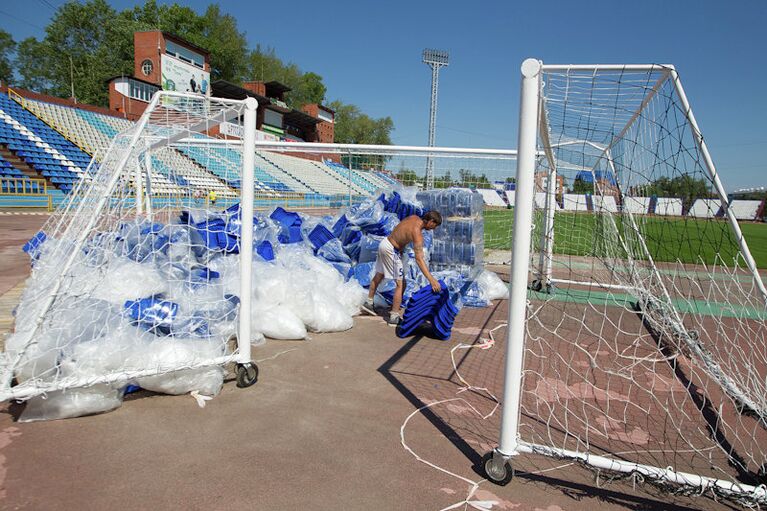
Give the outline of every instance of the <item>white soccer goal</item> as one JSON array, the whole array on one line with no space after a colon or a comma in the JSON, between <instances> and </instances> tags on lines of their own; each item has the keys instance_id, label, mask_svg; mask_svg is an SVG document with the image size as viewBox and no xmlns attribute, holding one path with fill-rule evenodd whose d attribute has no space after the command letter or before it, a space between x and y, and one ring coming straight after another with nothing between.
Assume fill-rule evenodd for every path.
<instances>
[{"instance_id":1,"label":"white soccer goal","mask_svg":"<svg viewBox=\"0 0 767 511\"><path fill-rule=\"evenodd\" d=\"M666 492L731 499L750 506L767 503L767 290L732 211L725 207L723 220L646 214L649 202L676 202L687 210L697 198L715 196L725 205L727 197L673 65L546 65L530 58L522 64L522 90L512 254L511 283L501 435L498 448L484 458L485 474L500 484L511 480L511 457L524 453L570 460L613 478L628 477L663 487ZM539 174L547 176L549 198L543 208L536 207L534 184ZM555 185L558 178L578 197L589 196L588 209L566 193L562 210L554 205L562 199ZM669 184L682 185L683 195L673 196Z\"/></svg>"},{"instance_id":2,"label":"white soccer goal","mask_svg":"<svg viewBox=\"0 0 767 511\"><path fill-rule=\"evenodd\" d=\"M89 166L89 179L83 179L67 201L44 225L45 240L30 251L35 266L16 313L16 331L6 342L0 387L0 400L30 400L27 413L33 418L56 418L108 410L119 406L127 383L166 393L179 393L197 390L205 394L217 394L224 376L222 365L235 361L239 386L255 383L258 369L251 359L250 315L237 313L249 309L250 293L239 293L240 286L249 288L251 265L239 263L252 259L256 101L251 99L240 101L210 99L194 95L162 91L156 94L139 122L113 139L99 166ZM222 203L243 203L236 227L241 243L228 249L239 252L239 258L206 260L210 238L218 233L200 227L205 220L204 207L210 183L216 183ZM214 140L200 134L214 129L223 122L239 123L245 130L243 140ZM192 151L197 153L196 164L183 155ZM204 180L205 189L193 185L197 176ZM226 158L237 160L238 165L225 164ZM174 163L184 160L183 171Z\"/></svg>"}]
</instances>

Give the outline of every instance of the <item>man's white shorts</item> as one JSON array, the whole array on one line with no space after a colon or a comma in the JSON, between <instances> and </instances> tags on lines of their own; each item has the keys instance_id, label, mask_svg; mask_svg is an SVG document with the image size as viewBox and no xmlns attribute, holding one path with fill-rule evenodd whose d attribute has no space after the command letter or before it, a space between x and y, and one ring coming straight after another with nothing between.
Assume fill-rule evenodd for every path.
<instances>
[{"instance_id":1,"label":"man's white shorts","mask_svg":"<svg viewBox=\"0 0 767 511\"><path fill-rule=\"evenodd\" d=\"M385 279L403 280L403 267L402 256L392 245L388 238L384 238L379 244L375 266L375 273L383 273Z\"/></svg>"}]
</instances>

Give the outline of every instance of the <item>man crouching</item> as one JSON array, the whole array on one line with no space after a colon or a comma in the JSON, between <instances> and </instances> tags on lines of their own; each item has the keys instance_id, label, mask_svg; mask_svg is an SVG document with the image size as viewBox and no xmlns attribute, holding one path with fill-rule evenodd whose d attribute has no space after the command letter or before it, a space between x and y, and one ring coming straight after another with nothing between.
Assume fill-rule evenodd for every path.
<instances>
[{"instance_id":1,"label":"man crouching","mask_svg":"<svg viewBox=\"0 0 767 511\"><path fill-rule=\"evenodd\" d=\"M439 283L430 273L423 256L423 230L432 230L439 226L442 222L441 214L436 211L428 211L422 216L413 215L404 219L399 223L388 237L383 239L379 245L375 266L375 275L370 284L369 295L364 307L369 313L373 313L373 300L378 286L384 278L395 280L396 285L388 324L395 327L399 322L401 317L401 304L404 292L403 253L406 246L412 242L417 266L428 280L434 293L442 291Z\"/></svg>"}]
</instances>

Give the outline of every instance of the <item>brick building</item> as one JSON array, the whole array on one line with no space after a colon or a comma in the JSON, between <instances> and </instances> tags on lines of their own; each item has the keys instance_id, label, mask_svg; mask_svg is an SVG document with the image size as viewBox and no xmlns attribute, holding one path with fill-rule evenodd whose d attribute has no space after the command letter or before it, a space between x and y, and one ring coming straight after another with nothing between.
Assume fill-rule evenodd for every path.
<instances>
[{"instance_id":1,"label":"brick building","mask_svg":"<svg viewBox=\"0 0 767 511\"><path fill-rule=\"evenodd\" d=\"M134 32L134 76L117 76L108 80L110 109L124 114L128 119L135 120L139 118L146 108L153 94L160 89L193 92L210 95L210 69L209 52L179 37L160 31Z\"/></svg>"}]
</instances>

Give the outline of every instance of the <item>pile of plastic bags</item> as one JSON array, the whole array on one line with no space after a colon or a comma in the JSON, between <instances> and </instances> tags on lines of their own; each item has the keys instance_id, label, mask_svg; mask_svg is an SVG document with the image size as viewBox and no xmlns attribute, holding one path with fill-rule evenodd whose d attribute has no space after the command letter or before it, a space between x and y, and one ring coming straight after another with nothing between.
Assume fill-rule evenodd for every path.
<instances>
[{"instance_id":1,"label":"pile of plastic bags","mask_svg":"<svg viewBox=\"0 0 767 511\"><path fill-rule=\"evenodd\" d=\"M215 396L221 388L225 371L209 361L227 355L237 328L241 294L239 274L242 218L239 204L222 211L199 210L181 211L173 222L163 224L137 218L90 237L61 283L56 299L30 344L24 342L34 325L44 297L50 290L64 255L72 253L73 242L39 234L25 246L35 266L16 312L16 332L6 340L7 355L21 357L15 375L18 381L96 378L105 374L160 373L54 392L30 400L20 420L36 420L72 417L118 408L127 389L141 388L168 394L198 393ZM434 207L447 219L433 234L425 233L425 260L468 243L475 247L473 256L445 256L434 274L445 284L453 307L484 306L509 294L505 284L493 273L481 271L481 198L471 192L460 190L422 192L399 187L331 216L318 217L277 208L254 215L254 251L251 292L252 344L261 344L265 339L305 339L309 332L335 332L349 329L367 294L379 243L405 217ZM405 306L411 293L427 284L410 249L406 250L406 275ZM375 300L381 305L391 303L393 283L383 283ZM440 253L437 247L454 247Z\"/></svg>"}]
</instances>

